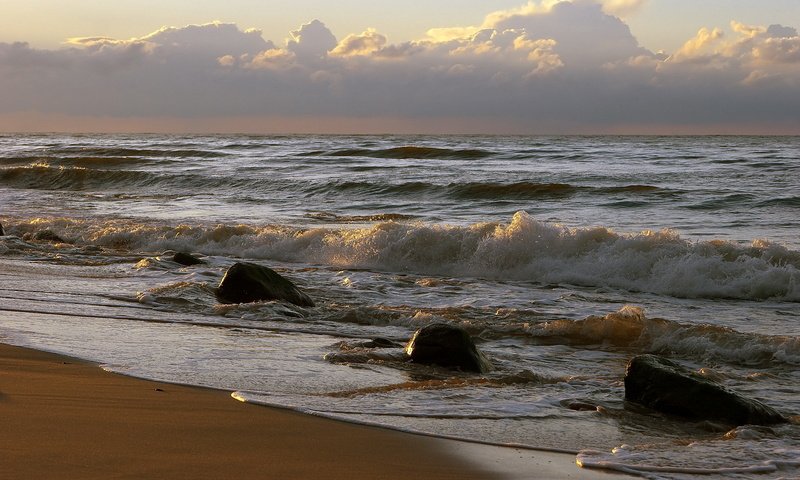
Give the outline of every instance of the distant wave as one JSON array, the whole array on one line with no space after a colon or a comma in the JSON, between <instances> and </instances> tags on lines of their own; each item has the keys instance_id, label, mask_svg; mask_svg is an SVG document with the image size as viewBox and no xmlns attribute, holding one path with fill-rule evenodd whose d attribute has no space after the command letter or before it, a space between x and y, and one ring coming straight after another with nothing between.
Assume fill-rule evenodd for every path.
<instances>
[{"instance_id":1,"label":"distant wave","mask_svg":"<svg viewBox=\"0 0 800 480\"><path fill-rule=\"evenodd\" d=\"M70 166L91 168L95 167L102 168L118 166L158 163L163 164L170 160L179 160L193 158L217 158L226 157L231 154L217 151L198 149L155 149L108 147L88 147L65 146L36 150L31 150L23 154L0 156L0 165L10 166L33 165Z\"/></svg>"},{"instance_id":2,"label":"distant wave","mask_svg":"<svg viewBox=\"0 0 800 480\"><path fill-rule=\"evenodd\" d=\"M340 181L311 186L308 190L316 193L331 192L345 192L353 194L387 195L423 194L460 199L482 199L491 200L514 199L559 198L581 193L601 195L632 194L675 194L676 192L649 185L629 185L605 187L596 187L557 183L517 182L512 183L490 182L477 182L438 184L418 181L394 183L363 181Z\"/></svg>"},{"instance_id":3,"label":"distant wave","mask_svg":"<svg viewBox=\"0 0 800 480\"><path fill-rule=\"evenodd\" d=\"M189 158L194 157L209 158L226 157L230 154L217 151L202 149L170 148L136 148L114 147L93 147L65 146L49 149L45 152L47 155L58 156L103 157L145 157L168 158Z\"/></svg>"},{"instance_id":4,"label":"distant wave","mask_svg":"<svg viewBox=\"0 0 800 480\"><path fill-rule=\"evenodd\" d=\"M713 210L724 209L733 206L752 201L755 197L750 194L731 194L714 198L692 205L687 206L686 208L694 210Z\"/></svg>"},{"instance_id":5,"label":"distant wave","mask_svg":"<svg viewBox=\"0 0 800 480\"><path fill-rule=\"evenodd\" d=\"M184 174L183 179L144 171L122 170L101 170L78 167L53 167L49 165L34 164L22 167L15 167L0 169L0 183L21 188L43 189L50 190L103 190L114 187L124 188L153 186L159 184L169 184L178 185L188 183L186 177L198 177ZM197 181L201 185L209 185L201 181Z\"/></svg>"},{"instance_id":6,"label":"distant wave","mask_svg":"<svg viewBox=\"0 0 800 480\"><path fill-rule=\"evenodd\" d=\"M188 250L206 254L328 265L338 268L360 268L456 277L467 276L507 280L613 288L685 298L709 298L759 300L771 299L800 302L800 252L764 241L754 241L749 247L722 241L688 242L672 231L646 231L634 235L618 234L606 228L570 228L538 221L519 211L508 224L492 222L463 226L413 223L381 222L367 228L340 229L322 228L304 229L279 225L186 225L178 226L132 223L121 220L101 223L68 219L39 219L17 224L5 222L6 231L19 235L47 228L74 242L141 251Z\"/></svg>"},{"instance_id":7,"label":"distant wave","mask_svg":"<svg viewBox=\"0 0 800 480\"><path fill-rule=\"evenodd\" d=\"M392 213L386 213L363 215L343 215L322 211L305 213L307 218L334 223L379 222L409 220L416 217L411 215Z\"/></svg>"},{"instance_id":8,"label":"distant wave","mask_svg":"<svg viewBox=\"0 0 800 480\"><path fill-rule=\"evenodd\" d=\"M105 192L116 189L129 191L133 188L160 188L167 189L169 193L180 193L202 191L214 191L223 196L235 192L239 194L248 194L269 189L286 189L301 188L295 182L282 183L275 180L266 183L263 179L240 176L211 176L200 174L183 172L173 173L144 170L138 170L103 168L93 168L78 166L56 166L38 163L23 166L0 168L0 184L19 188L48 190L97 191Z\"/></svg>"},{"instance_id":9,"label":"distant wave","mask_svg":"<svg viewBox=\"0 0 800 480\"><path fill-rule=\"evenodd\" d=\"M63 157L45 156L20 156L16 157L6 157L0 158L0 165L11 166L56 166L90 168L111 168L115 167L143 165L154 163L156 160L148 158L138 157L115 157L93 156ZM160 164L164 162L164 159L159 159Z\"/></svg>"},{"instance_id":10,"label":"distant wave","mask_svg":"<svg viewBox=\"0 0 800 480\"><path fill-rule=\"evenodd\" d=\"M632 185L612 187L594 187L555 183L520 182L512 183L478 182L439 184L419 181L394 183L382 181L326 180L322 181L298 179L290 181L271 180L266 182L256 176L211 176L177 171L176 173L126 169L124 167L146 161L138 160L128 161L125 157L115 158L94 158L64 159L48 163L43 162L0 168L0 184L21 188L56 190L103 190L111 188L140 187L159 187L193 191L218 190L222 196L235 191L242 194L285 189L289 193L303 193L311 195L341 194L363 196L411 196L428 195L459 200L519 200L543 198L562 198L581 193L605 195L667 194L671 191L647 185Z\"/></svg>"},{"instance_id":11,"label":"distant wave","mask_svg":"<svg viewBox=\"0 0 800 480\"><path fill-rule=\"evenodd\" d=\"M581 186L559 183L541 183L531 182L497 183L476 182L464 184L451 184L447 187L456 197L471 198L483 198L490 199L499 198L532 199L543 197L557 197L566 196L578 193L587 193L605 195L610 195L622 193L634 194L639 193L664 192L665 190L655 186L645 185L629 185L604 187Z\"/></svg>"},{"instance_id":12,"label":"distant wave","mask_svg":"<svg viewBox=\"0 0 800 480\"><path fill-rule=\"evenodd\" d=\"M325 193L338 192L351 194L370 195L401 195L415 193L425 193L434 194L442 188L437 185L426 182L404 182L396 183L361 181L334 181L316 184L312 184L307 187L307 191L311 193Z\"/></svg>"},{"instance_id":13,"label":"distant wave","mask_svg":"<svg viewBox=\"0 0 800 480\"><path fill-rule=\"evenodd\" d=\"M455 149L417 146L403 146L398 147L379 149L351 148L326 151L318 151L308 152L303 155L308 156L356 157L380 158L393 159L477 159L489 157L496 154L489 151L478 149Z\"/></svg>"},{"instance_id":14,"label":"distant wave","mask_svg":"<svg viewBox=\"0 0 800 480\"><path fill-rule=\"evenodd\" d=\"M512 183L490 182L476 182L439 184L422 181L400 182L357 180L324 180L299 178L288 180L271 179L267 181L257 175L209 175L177 169L173 172L162 170L125 168L146 164L147 160L137 159L91 157L93 158L52 159L50 163L40 162L16 166L0 167L0 184L18 188L83 191L88 190L127 189L131 187L165 187L179 192L192 191L216 191L221 196L235 194L240 197L266 191L284 191L288 194L302 194L311 196L342 195L368 197L422 195L459 200L525 200L555 198L563 198L579 194L606 196L675 195L679 192L648 185L586 186L558 183L516 182Z\"/></svg>"},{"instance_id":15,"label":"distant wave","mask_svg":"<svg viewBox=\"0 0 800 480\"><path fill-rule=\"evenodd\" d=\"M764 201L757 204L758 207L775 206L800 207L800 196L794 196L790 197L780 197Z\"/></svg>"},{"instance_id":16,"label":"distant wave","mask_svg":"<svg viewBox=\"0 0 800 480\"><path fill-rule=\"evenodd\" d=\"M507 184L501 183L482 183L451 184L447 187L456 197L467 198L485 198L489 199L506 198L531 198L561 196L571 195L582 189L578 187L568 184L554 183L547 183L519 182Z\"/></svg>"}]
</instances>

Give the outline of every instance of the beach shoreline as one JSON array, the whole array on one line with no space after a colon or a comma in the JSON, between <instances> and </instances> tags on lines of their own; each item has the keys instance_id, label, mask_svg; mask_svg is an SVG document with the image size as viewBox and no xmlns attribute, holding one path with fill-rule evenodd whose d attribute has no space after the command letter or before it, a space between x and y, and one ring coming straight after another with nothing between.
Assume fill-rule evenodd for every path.
<instances>
[{"instance_id":1,"label":"beach shoreline","mask_svg":"<svg viewBox=\"0 0 800 480\"><path fill-rule=\"evenodd\" d=\"M0 343L0 409L5 425L0 440L2 470L13 478L254 478L406 478L417 475L435 479L552 478L614 478L618 475L578 468L572 455L471 444L359 425L234 401L227 391L151 381L108 372L93 363L72 357Z\"/></svg>"}]
</instances>

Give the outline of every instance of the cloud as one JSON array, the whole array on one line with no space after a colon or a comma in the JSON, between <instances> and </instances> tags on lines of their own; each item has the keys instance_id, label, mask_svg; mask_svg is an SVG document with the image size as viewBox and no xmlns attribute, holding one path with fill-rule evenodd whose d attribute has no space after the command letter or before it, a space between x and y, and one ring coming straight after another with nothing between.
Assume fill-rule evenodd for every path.
<instances>
[{"instance_id":1,"label":"cloud","mask_svg":"<svg viewBox=\"0 0 800 480\"><path fill-rule=\"evenodd\" d=\"M714 64L715 68L738 69L751 73L758 71L760 76L764 74L764 68L787 73L791 72L784 67L797 66L800 62L800 36L795 28L775 24L768 27L748 25L733 21L729 27L736 35L729 38L718 28L711 29L705 28L700 29L696 36L688 41L674 54L670 57L669 61L679 63Z\"/></svg>"},{"instance_id":2,"label":"cloud","mask_svg":"<svg viewBox=\"0 0 800 480\"><path fill-rule=\"evenodd\" d=\"M287 49L293 53L299 58L305 60L317 60L325 57L337 44L336 38L326 26L318 20L314 20L311 22L303 25L297 30L291 32L291 37L287 42Z\"/></svg>"},{"instance_id":3,"label":"cloud","mask_svg":"<svg viewBox=\"0 0 800 480\"><path fill-rule=\"evenodd\" d=\"M87 53L94 53L105 50L137 48L155 56L165 57L180 56L198 58L215 59L224 55L254 54L273 47L273 43L264 40L261 31L254 29L242 31L234 24L218 22L213 22L202 25L189 25L181 28L165 27L142 37L125 40L119 40L106 37L87 37L71 38L66 41L67 45L83 48Z\"/></svg>"},{"instance_id":4,"label":"cloud","mask_svg":"<svg viewBox=\"0 0 800 480\"><path fill-rule=\"evenodd\" d=\"M604 11L617 16L624 17L637 12L645 5L646 0L603 0L601 3Z\"/></svg>"},{"instance_id":5,"label":"cloud","mask_svg":"<svg viewBox=\"0 0 800 480\"><path fill-rule=\"evenodd\" d=\"M528 35L543 39L554 39L557 43L556 52L569 63L595 66L612 61L624 59L647 52L639 46L626 24L614 15L634 12L644 4L645 0L542 0L538 2L532 1L518 8L493 12L487 15L480 27L441 27L428 30L427 35L433 41L446 41L471 37L481 30L524 30Z\"/></svg>"},{"instance_id":6,"label":"cloud","mask_svg":"<svg viewBox=\"0 0 800 480\"><path fill-rule=\"evenodd\" d=\"M344 38L330 53L334 55L342 56L367 55L380 51L387 43L387 37L379 33L373 29L369 29L361 34L351 34Z\"/></svg>"},{"instance_id":7,"label":"cloud","mask_svg":"<svg viewBox=\"0 0 800 480\"><path fill-rule=\"evenodd\" d=\"M566 64L576 68L593 68L611 62L625 60L631 57L650 53L639 46L627 25L618 18L604 12L600 4L592 2L577 2L561 1L538 5L530 3L528 8L508 14L496 14L488 16L485 24L488 28L525 30L530 37L554 39L557 44L554 50Z\"/></svg>"},{"instance_id":8,"label":"cloud","mask_svg":"<svg viewBox=\"0 0 800 480\"><path fill-rule=\"evenodd\" d=\"M671 55L655 54L641 47L626 24L615 14L632 13L643 1L552 0L528 3L515 9L491 13L474 26L447 26L430 30L424 39L393 44L374 28L337 38L320 20L314 20L289 33L286 41L270 42L257 30L241 30L237 25L217 22L183 27L164 27L148 35L124 40L94 36L69 39L62 50L40 50L23 43L0 43L0 117L51 115L55 118L108 119L148 119L162 128L165 118L186 120L175 124L213 125L216 117L222 130L247 123L243 119L271 118L265 125L304 125L344 126L348 129L421 128L438 131L545 132L689 131L693 128L732 130L763 124L800 132L796 113L800 105L796 92L800 82L800 38L794 28L780 25L757 26L734 22L726 29L706 27Z\"/></svg>"},{"instance_id":9,"label":"cloud","mask_svg":"<svg viewBox=\"0 0 800 480\"><path fill-rule=\"evenodd\" d=\"M703 26L693 38L684 43L682 47L672 56L673 60L679 61L691 59L697 59L701 57L708 57L704 53L710 49L716 42L724 36L723 32L719 28L709 29Z\"/></svg>"}]
</instances>

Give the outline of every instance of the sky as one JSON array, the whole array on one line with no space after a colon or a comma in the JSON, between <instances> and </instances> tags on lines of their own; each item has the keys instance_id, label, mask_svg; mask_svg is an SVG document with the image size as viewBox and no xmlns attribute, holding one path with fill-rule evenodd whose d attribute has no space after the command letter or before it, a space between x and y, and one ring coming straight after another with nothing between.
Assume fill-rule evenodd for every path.
<instances>
[{"instance_id":1,"label":"sky","mask_svg":"<svg viewBox=\"0 0 800 480\"><path fill-rule=\"evenodd\" d=\"M389 2L342 0L337 2L273 0L114 0L2 0L3 14L0 18L0 131L72 131L308 133L519 133L800 134L800 0L545 0L452 0Z\"/></svg>"}]
</instances>

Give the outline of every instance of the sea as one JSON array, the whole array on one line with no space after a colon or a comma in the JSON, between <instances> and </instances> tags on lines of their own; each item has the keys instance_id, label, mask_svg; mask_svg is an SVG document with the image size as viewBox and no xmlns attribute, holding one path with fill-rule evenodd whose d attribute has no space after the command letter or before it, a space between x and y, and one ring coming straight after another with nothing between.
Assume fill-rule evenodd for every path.
<instances>
[{"instance_id":1,"label":"sea","mask_svg":"<svg viewBox=\"0 0 800 480\"><path fill-rule=\"evenodd\" d=\"M85 358L116 372L152 379L231 390L235 399L359 423L501 446L569 452L583 468L603 468L654 479L715 478L799 478L800 470L800 137L698 136L335 136L0 134L0 292L0 341ZM793 421L784 425L729 427L713 421L694 422L663 415L625 401L623 380L629 359L644 352L664 356L735 391L776 408ZM495 368L479 374L405 362L401 347L416 330L437 322L464 327ZM277 301L224 305L213 294L227 268L241 260L274 268L314 299L315 308ZM187 267L172 261L174 252L193 253L206 263ZM387 348L369 347L376 338L389 340Z\"/></svg>"}]
</instances>

